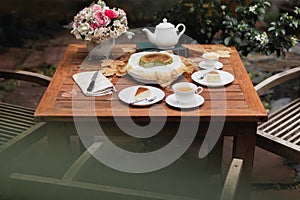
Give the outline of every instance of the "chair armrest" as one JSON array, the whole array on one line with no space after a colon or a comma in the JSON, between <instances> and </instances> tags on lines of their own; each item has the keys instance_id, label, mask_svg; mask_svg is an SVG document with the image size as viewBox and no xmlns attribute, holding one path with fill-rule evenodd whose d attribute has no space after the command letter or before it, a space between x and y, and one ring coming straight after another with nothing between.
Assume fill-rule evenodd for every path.
<instances>
[{"instance_id":1,"label":"chair armrest","mask_svg":"<svg viewBox=\"0 0 300 200\"><path fill-rule=\"evenodd\" d=\"M50 77L40 74L32 72L19 70L10 70L0 69L0 78L10 79L14 79L26 81L35 83L39 84L43 86L48 86L51 80L51 77Z\"/></svg>"},{"instance_id":2,"label":"chair armrest","mask_svg":"<svg viewBox=\"0 0 300 200\"><path fill-rule=\"evenodd\" d=\"M226 178L222 191L221 195L220 200L232 200L236 197L235 196L240 178L242 169L243 161L242 159L233 158L228 172Z\"/></svg>"},{"instance_id":3,"label":"chair armrest","mask_svg":"<svg viewBox=\"0 0 300 200\"><path fill-rule=\"evenodd\" d=\"M255 88L258 94L260 95L262 94L269 89L274 87L282 83L297 77L300 77L300 67L296 67L276 74L268 78L255 86Z\"/></svg>"}]
</instances>

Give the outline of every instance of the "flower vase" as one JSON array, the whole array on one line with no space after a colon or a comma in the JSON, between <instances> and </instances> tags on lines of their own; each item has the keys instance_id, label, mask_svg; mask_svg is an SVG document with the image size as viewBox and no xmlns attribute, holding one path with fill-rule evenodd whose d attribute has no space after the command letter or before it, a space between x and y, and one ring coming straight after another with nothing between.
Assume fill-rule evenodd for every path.
<instances>
[{"instance_id":1,"label":"flower vase","mask_svg":"<svg viewBox=\"0 0 300 200\"><path fill-rule=\"evenodd\" d=\"M104 57L108 60L111 55L111 53L112 47L113 47L115 43L115 39L114 38L110 38L103 41L99 44L95 42L92 42L86 43L87 49L89 53L89 55L88 55L90 59L94 58L99 59L103 59Z\"/></svg>"}]
</instances>

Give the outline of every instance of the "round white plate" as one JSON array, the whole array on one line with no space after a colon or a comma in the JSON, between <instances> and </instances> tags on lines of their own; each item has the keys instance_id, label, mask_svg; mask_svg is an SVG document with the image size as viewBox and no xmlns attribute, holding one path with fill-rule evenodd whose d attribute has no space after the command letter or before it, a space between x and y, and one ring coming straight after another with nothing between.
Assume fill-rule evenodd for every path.
<instances>
[{"instance_id":1,"label":"round white plate","mask_svg":"<svg viewBox=\"0 0 300 200\"><path fill-rule=\"evenodd\" d=\"M206 80L206 76L202 79L199 78L204 74L205 74L212 70L199 70L201 71L194 72L191 77L193 81L194 81L202 85L210 87L217 87L224 86L234 81L234 76L231 74L225 71L219 70L215 70L218 71L221 77L221 81L219 82L207 82Z\"/></svg>"},{"instance_id":2,"label":"round white plate","mask_svg":"<svg viewBox=\"0 0 300 200\"><path fill-rule=\"evenodd\" d=\"M138 86L134 86L126 88L120 91L118 97L124 102L130 104L135 101L134 96L138 88L139 87L145 87L151 90L151 97L148 98L156 97L153 101L149 102L145 101L141 101L133 104L131 105L138 106L145 106L150 105L156 103L160 101L164 98L165 94L161 89L154 87L150 86L138 85Z\"/></svg>"},{"instance_id":3,"label":"round white plate","mask_svg":"<svg viewBox=\"0 0 300 200\"><path fill-rule=\"evenodd\" d=\"M199 95L195 95L196 99L195 97L195 102L188 104L182 104L178 102L174 94L170 94L172 95L167 96L166 101L167 104L173 107L186 109L188 108L192 108L197 107L203 104L204 103L204 99L203 97Z\"/></svg>"},{"instance_id":4,"label":"round white plate","mask_svg":"<svg viewBox=\"0 0 300 200\"><path fill-rule=\"evenodd\" d=\"M199 67L203 69L215 69L213 68L218 69L222 69L223 65L221 62L217 62L215 66L213 67L205 65L207 64L203 61L199 63Z\"/></svg>"}]
</instances>

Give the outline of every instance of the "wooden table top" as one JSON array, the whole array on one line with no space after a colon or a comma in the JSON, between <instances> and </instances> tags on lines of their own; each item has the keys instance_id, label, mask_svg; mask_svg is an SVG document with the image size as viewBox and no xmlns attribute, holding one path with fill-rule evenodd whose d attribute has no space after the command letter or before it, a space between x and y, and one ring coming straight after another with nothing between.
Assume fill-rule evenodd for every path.
<instances>
[{"instance_id":1,"label":"wooden table top","mask_svg":"<svg viewBox=\"0 0 300 200\"><path fill-rule=\"evenodd\" d=\"M130 116L134 118L165 117L179 121L181 117L187 117L189 118L200 117L200 120L208 121L212 117L226 117L226 121L233 121L252 122L265 121L267 118L267 114L255 90L238 53L234 47L231 47L231 53L229 58L220 58L220 62L224 64L222 69L234 75L235 79L232 83L224 87L218 88L210 88L204 87L204 91L201 94L205 100L204 104L195 109L185 110L175 109L168 106L165 101L165 97L161 102L145 107L136 107L130 106L120 101L117 93L126 87L143 84L136 81L128 74L122 77L110 77L110 79L115 86L118 92L111 95L107 95L98 97L87 97L83 95L79 88L72 79L72 75L78 72L79 68L86 58L87 52L84 44L70 44L67 49L54 75L50 84L44 94L35 113L36 120L46 121L73 121L73 115L84 118L91 116L96 116L100 119L111 119L114 117L126 117ZM192 44L194 45L184 45L189 48L190 57L201 57L202 53L200 48L208 50L217 45L206 45ZM189 75L184 75L174 82L185 81L193 82ZM164 90L166 97L173 92L168 89L162 88L158 85L153 85ZM130 45L127 47L135 47Z\"/></svg>"}]
</instances>

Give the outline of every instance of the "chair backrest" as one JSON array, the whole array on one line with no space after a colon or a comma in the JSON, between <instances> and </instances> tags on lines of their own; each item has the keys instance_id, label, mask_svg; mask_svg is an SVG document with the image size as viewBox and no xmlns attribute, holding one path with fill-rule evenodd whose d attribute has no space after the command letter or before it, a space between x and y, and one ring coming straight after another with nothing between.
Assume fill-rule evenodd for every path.
<instances>
[{"instance_id":1,"label":"chair backrest","mask_svg":"<svg viewBox=\"0 0 300 200\"><path fill-rule=\"evenodd\" d=\"M13 79L27 81L39 84L43 86L48 86L49 82L50 84L51 79L50 77L40 74L32 72L19 70L15 71L16 70L10 70L0 69L0 78L11 79Z\"/></svg>"},{"instance_id":2,"label":"chair backrest","mask_svg":"<svg viewBox=\"0 0 300 200\"><path fill-rule=\"evenodd\" d=\"M272 88L278 85L294 78L300 77L300 67L296 67L276 74L270 77L256 85L255 88L257 92L259 95ZM299 93L300 91L300 86L299 88Z\"/></svg>"}]
</instances>

